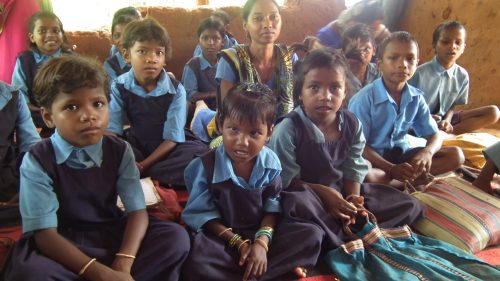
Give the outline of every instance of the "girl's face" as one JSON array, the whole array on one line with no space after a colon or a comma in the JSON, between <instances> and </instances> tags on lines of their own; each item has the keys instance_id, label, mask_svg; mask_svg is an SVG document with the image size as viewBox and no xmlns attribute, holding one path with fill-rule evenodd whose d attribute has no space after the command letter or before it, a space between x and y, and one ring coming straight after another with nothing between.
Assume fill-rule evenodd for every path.
<instances>
[{"instance_id":1,"label":"girl's face","mask_svg":"<svg viewBox=\"0 0 500 281\"><path fill-rule=\"evenodd\" d=\"M312 68L305 76L301 94L299 98L302 104L306 114L313 122L320 122L335 115L341 106L345 96L346 84L345 72L338 68L340 67L330 68L323 67L321 68Z\"/></svg>"},{"instance_id":2,"label":"girl's face","mask_svg":"<svg viewBox=\"0 0 500 281\"><path fill-rule=\"evenodd\" d=\"M41 18L36 20L33 32L29 34L30 41L36 45L39 51L43 54L47 55L51 55L60 49L63 42L63 34L58 20L50 18Z\"/></svg>"},{"instance_id":3,"label":"girl's face","mask_svg":"<svg viewBox=\"0 0 500 281\"><path fill-rule=\"evenodd\" d=\"M273 44L279 36L281 29L281 17L277 6L271 1L259 0L254 3L248 18L245 23L244 21L243 27L250 37L251 41L262 44Z\"/></svg>"},{"instance_id":4,"label":"girl's face","mask_svg":"<svg viewBox=\"0 0 500 281\"><path fill-rule=\"evenodd\" d=\"M270 136L271 132L266 123L258 119L255 124L251 124L248 120L240 120L233 118L224 118L222 126L223 142L224 148L230 159L233 165L243 165L248 164L253 166L253 161L263 147Z\"/></svg>"},{"instance_id":5,"label":"girl's face","mask_svg":"<svg viewBox=\"0 0 500 281\"><path fill-rule=\"evenodd\" d=\"M156 41L136 41L132 47L124 53L127 63L131 64L134 70L135 77L139 84L139 85L144 86L153 82L156 82L166 62L165 53L165 47L161 45Z\"/></svg>"},{"instance_id":6,"label":"girl's face","mask_svg":"<svg viewBox=\"0 0 500 281\"><path fill-rule=\"evenodd\" d=\"M112 35L112 43L119 48L120 48L120 45L123 33L127 24L128 23L124 23L120 24L116 24L114 27L114 29Z\"/></svg>"},{"instance_id":7,"label":"girl's face","mask_svg":"<svg viewBox=\"0 0 500 281\"><path fill-rule=\"evenodd\" d=\"M208 59L214 59L216 60L218 52L224 47L224 41L222 36L217 30L213 29L206 29L200 34L199 41L200 46L202 50L203 56Z\"/></svg>"}]
</instances>

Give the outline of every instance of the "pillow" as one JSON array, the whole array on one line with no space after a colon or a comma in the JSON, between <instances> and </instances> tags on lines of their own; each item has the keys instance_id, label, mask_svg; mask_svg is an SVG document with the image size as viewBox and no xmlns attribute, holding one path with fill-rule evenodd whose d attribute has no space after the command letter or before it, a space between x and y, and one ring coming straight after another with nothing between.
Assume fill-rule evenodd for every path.
<instances>
[{"instance_id":1,"label":"pillow","mask_svg":"<svg viewBox=\"0 0 500 281\"><path fill-rule=\"evenodd\" d=\"M412 193L414 197L426 206L423 218L412 225L417 231L424 235L444 241L454 245L468 252L475 253L489 246L498 245L500 242L500 200L478 189L468 182L458 177L450 177L437 180L424 191Z\"/></svg>"}]
</instances>

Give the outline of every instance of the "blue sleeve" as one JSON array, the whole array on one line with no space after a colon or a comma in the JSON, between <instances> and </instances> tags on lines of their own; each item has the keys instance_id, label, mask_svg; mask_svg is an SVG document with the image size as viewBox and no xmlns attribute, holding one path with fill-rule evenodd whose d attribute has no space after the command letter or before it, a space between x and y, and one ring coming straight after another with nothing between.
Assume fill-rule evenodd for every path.
<instances>
[{"instance_id":1,"label":"blue sleeve","mask_svg":"<svg viewBox=\"0 0 500 281\"><path fill-rule=\"evenodd\" d=\"M19 59L16 59L16 63L13 71L12 78L12 86L15 86L19 91L25 95L25 100L29 102L29 98L27 94L28 93L28 89L26 81L26 77L21 67L21 63Z\"/></svg>"},{"instance_id":2,"label":"blue sleeve","mask_svg":"<svg viewBox=\"0 0 500 281\"><path fill-rule=\"evenodd\" d=\"M19 145L20 152L25 152L29 150L31 146L37 143L41 140L40 136L34 124L27 104L23 96L25 95L19 94L18 99L18 116L16 122L16 132L20 146Z\"/></svg>"},{"instance_id":3,"label":"blue sleeve","mask_svg":"<svg viewBox=\"0 0 500 281\"><path fill-rule=\"evenodd\" d=\"M189 198L182 214L183 221L194 231L201 231L204 224L213 219L221 218L221 215L214 203L211 192L209 190L204 168L201 158L196 158L189 164L185 170L184 176L187 189L189 193Z\"/></svg>"},{"instance_id":4,"label":"blue sleeve","mask_svg":"<svg viewBox=\"0 0 500 281\"><path fill-rule=\"evenodd\" d=\"M117 192L120 197L127 212L132 212L137 210L141 210L146 208L144 195L142 189L140 181L140 177L139 172L136 166L133 152L130 146L130 144L126 143L126 148L119 167L119 176L117 182Z\"/></svg>"},{"instance_id":5,"label":"blue sleeve","mask_svg":"<svg viewBox=\"0 0 500 281\"><path fill-rule=\"evenodd\" d=\"M281 213L282 209L281 208L280 199L281 199L279 194L275 194L275 195L268 197L264 203L263 210L268 213ZM278 180L281 188L282 182L280 178L280 171L278 170L271 170L273 171L269 171L268 178L269 176L269 182L274 182L272 181ZM279 158L275 160L279 161Z\"/></svg>"},{"instance_id":6,"label":"blue sleeve","mask_svg":"<svg viewBox=\"0 0 500 281\"><path fill-rule=\"evenodd\" d=\"M500 170L500 141L485 149L483 152L486 158L487 159L493 162L497 168L498 169Z\"/></svg>"},{"instance_id":7,"label":"blue sleeve","mask_svg":"<svg viewBox=\"0 0 500 281\"><path fill-rule=\"evenodd\" d=\"M177 92L174 96L171 104L167 112L167 119L164 124L163 133L163 140L170 140L177 143L181 143L185 142L184 127L186 123L187 113L186 92L182 84L180 82L177 87Z\"/></svg>"},{"instance_id":8,"label":"blue sleeve","mask_svg":"<svg viewBox=\"0 0 500 281\"><path fill-rule=\"evenodd\" d=\"M221 80L225 80L234 84L238 82L239 82L239 77L236 77L236 75L230 65L226 60L224 57L221 57L217 65L216 77L215 78L219 84Z\"/></svg>"},{"instance_id":9,"label":"blue sleeve","mask_svg":"<svg viewBox=\"0 0 500 281\"><path fill-rule=\"evenodd\" d=\"M109 61L105 61L103 65L103 66L105 70L109 76L111 80L112 80L116 79L118 75L108 62Z\"/></svg>"},{"instance_id":10,"label":"blue sleeve","mask_svg":"<svg viewBox=\"0 0 500 281\"><path fill-rule=\"evenodd\" d=\"M356 115L356 116L361 123L362 127L362 132L366 140L370 141L371 129L371 116L370 111L372 105L368 101L368 96L363 92L358 92L358 94L354 95L351 99L348 105L348 110ZM363 93L363 95L360 94Z\"/></svg>"},{"instance_id":11,"label":"blue sleeve","mask_svg":"<svg viewBox=\"0 0 500 281\"><path fill-rule=\"evenodd\" d=\"M454 104L455 105L463 105L467 104L468 100L469 88L469 76L467 72L466 72L462 75L464 75L464 79L463 79L461 87L459 92L458 97Z\"/></svg>"},{"instance_id":12,"label":"blue sleeve","mask_svg":"<svg viewBox=\"0 0 500 281\"><path fill-rule=\"evenodd\" d=\"M59 205L56 194L53 190L53 181L42 168L35 158L28 152L23 159L20 170L20 209L22 220L23 233L25 233L37 230L57 227L58 223L57 216L57 212Z\"/></svg>"},{"instance_id":13,"label":"blue sleeve","mask_svg":"<svg viewBox=\"0 0 500 281\"><path fill-rule=\"evenodd\" d=\"M108 130L116 134L121 135L123 134L123 120L126 113L125 112L123 106L123 101L120 92L116 86L116 82L114 81L111 86L111 98L109 106L109 121Z\"/></svg>"},{"instance_id":14,"label":"blue sleeve","mask_svg":"<svg viewBox=\"0 0 500 281\"><path fill-rule=\"evenodd\" d=\"M413 124L413 128L418 137L425 137L430 136L438 132L437 124L432 117L429 109L425 100L423 96L418 96L418 110Z\"/></svg>"},{"instance_id":15,"label":"blue sleeve","mask_svg":"<svg viewBox=\"0 0 500 281\"><path fill-rule=\"evenodd\" d=\"M189 100L194 93L198 92L198 83L197 78L194 72L189 65L186 64L183 71L182 78L182 83L185 89L186 93L186 98Z\"/></svg>"},{"instance_id":16,"label":"blue sleeve","mask_svg":"<svg viewBox=\"0 0 500 281\"><path fill-rule=\"evenodd\" d=\"M362 129L362 124L358 121L358 127L356 132L352 137L354 141L353 145L349 151L346 159L342 165L343 177L347 179L355 182L362 183L368 172L368 166L365 160L362 156L364 149L366 141L363 134Z\"/></svg>"},{"instance_id":17,"label":"blue sleeve","mask_svg":"<svg viewBox=\"0 0 500 281\"><path fill-rule=\"evenodd\" d=\"M268 145L277 155L281 163L282 169L281 176L284 189L286 189L294 178L300 178L301 167L297 164L296 159L295 150L296 146L294 142L295 137L295 133L294 126L291 120L286 118L278 124L275 128Z\"/></svg>"}]
</instances>

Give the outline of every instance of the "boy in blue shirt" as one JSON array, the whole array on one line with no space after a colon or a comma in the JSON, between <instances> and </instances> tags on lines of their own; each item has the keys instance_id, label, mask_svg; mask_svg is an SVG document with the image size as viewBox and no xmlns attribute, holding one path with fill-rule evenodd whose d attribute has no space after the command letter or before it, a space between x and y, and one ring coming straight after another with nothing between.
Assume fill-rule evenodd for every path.
<instances>
[{"instance_id":1,"label":"boy in blue shirt","mask_svg":"<svg viewBox=\"0 0 500 281\"><path fill-rule=\"evenodd\" d=\"M138 173L130 145L116 137L103 135L108 125L108 102L109 98L108 77L99 63L83 58L66 56L53 59L43 65L34 81L35 96L41 107L41 114L48 127L57 128L51 137L33 146L25 156L21 168L20 206L23 226L23 236L17 244L12 256L12 268L7 274L6 280L102 280L178 280L181 267L189 252L189 239L185 230L176 223L149 219L147 213ZM118 195L124 203L126 214L117 207Z\"/></svg>"},{"instance_id":2,"label":"boy in blue shirt","mask_svg":"<svg viewBox=\"0 0 500 281\"><path fill-rule=\"evenodd\" d=\"M465 28L460 22L454 21L448 21L440 24L434 31L432 44L436 54L432 60L423 64L418 67L414 76L408 83L422 90L426 101L431 111L432 116L438 125L438 128L446 133L457 135L473 131L496 123L500 117L500 113L498 106L492 105L472 109L456 111L459 106L467 104L469 89L469 75L465 68L464 68L455 63L463 53L465 48L466 32Z\"/></svg>"},{"instance_id":3,"label":"boy in blue shirt","mask_svg":"<svg viewBox=\"0 0 500 281\"><path fill-rule=\"evenodd\" d=\"M373 166L367 177L366 181L388 183L399 185L407 181L413 184L421 184L426 182L426 174L430 173L435 175L455 170L464 162L464 156L460 149L456 147L441 148L442 141L438 133L437 125L433 120L420 90L406 83L414 74L418 60L418 44L412 35L406 32L395 32L383 41L379 48L379 54L377 63L382 76L356 94L351 100L348 107L360 120L363 126L363 132L367 142L363 155ZM410 148L406 139L406 135L411 128L416 134L427 139L427 143L425 147Z\"/></svg>"},{"instance_id":4,"label":"boy in blue shirt","mask_svg":"<svg viewBox=\"0 0 500 281\"><path fill-rule=\"evenodd\" d=\"M17 169L17 164L19 160L19 156L17 150L22 154L29 150L30 147L40 141L41 139L34 125L26 102L23 95L12 87L0 81L0 120L2 120L0 124L0 202L8 201L19 192L19 175Z\"/></svg>"}]
</instances>

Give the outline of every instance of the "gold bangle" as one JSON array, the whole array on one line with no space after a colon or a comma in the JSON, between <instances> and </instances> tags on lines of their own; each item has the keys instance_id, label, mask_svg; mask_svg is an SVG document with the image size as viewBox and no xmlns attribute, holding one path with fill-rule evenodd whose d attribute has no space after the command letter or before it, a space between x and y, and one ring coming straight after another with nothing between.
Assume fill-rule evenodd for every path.
<instances>
[{"instance_id":1,"label":"gold bangle","mask_svg":"<svg viewBox=\"0 0 500 281\"><path fill-rule=\"evenodd\" d=\"M242 246L247 243L250 243L251 240L249 239L245 239L247 240L243 240L237 248L238 253L239 253Z\"/></svg>"},{"instance_id":2,"label":"gold bangle","mask_svg":"<svg viewBox=\"0 0 500 281\"><path fill-rule=\"evenodd\" d=\"M232 228L227 228L225 229L218 234L217 236L220 238L224 233L228 231L232 231Z\"/></svg>"},{"instance_id":3,"label":"gold bangle","mask_svg":"<svg viewBox=\"0 0 500 281\"><path fill-rule=\"evenodd\" d=\"M257 237L254 241L260 245L265 249L266 253L270 250L269 249L266 243L264 243L266 242L258 238Z\"/></svg>"},{"instance_id":4,"label":"gold bangle","mask_svg":"<svg viewBox=\"0 0 500 281\"><path fill-rule=\"evenodd\" d=\"M136 256L122 253L116 253L115 255L119 257L124 257L134 259L136 259Z\"/></svg>"},{"instance_id":5,"label":"gold bangle","mask_svg":"<svg viewBox=\"0 0 500 281\"><path fill-rule=\"evenodd\" d=\"M85 264L78 273L79 276L82 276L91 264L96 261L96 258L93 258Z\"/></svg>"}]
</instances>

